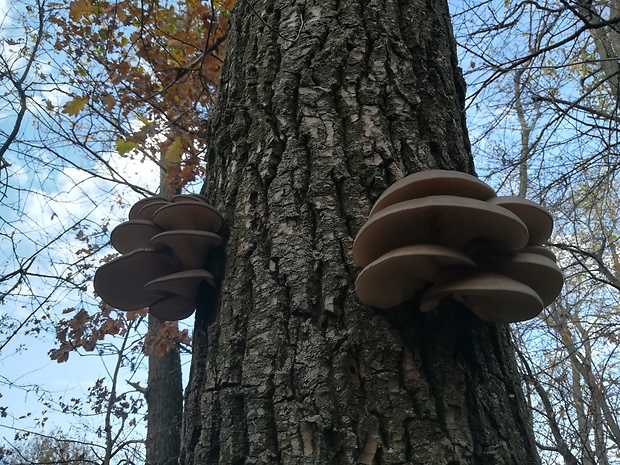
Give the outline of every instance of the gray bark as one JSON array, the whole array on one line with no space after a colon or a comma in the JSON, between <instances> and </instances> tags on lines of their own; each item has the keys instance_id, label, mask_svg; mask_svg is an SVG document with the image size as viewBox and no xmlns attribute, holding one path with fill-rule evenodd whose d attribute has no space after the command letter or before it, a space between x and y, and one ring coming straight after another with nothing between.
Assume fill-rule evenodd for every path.
<instances>
[{"instance_id":1,"label":"gray bark","mask_svg":"<svg viewBox=\"0 0 620 465\"><path fill-rule=\"evenodd\" d=\"M353 286L359 270L350 259L353 239L380 193L398 178L416 171L438 167L474 173L463 113L464 87L457 61L447 6L444 0L413 1L241 0L232 16L228 52L217 106L210 118L207 195L230 223L219 309L215 322L206 326L203 315L197 314L190 381L186 395L181 464L219 464L539 464L515 367L513 349L506 328L480 322L468 311L452 302L433 314L420 314L414 299L392 311L377 311L359 304Z\"/></svg>"}]
</instances>

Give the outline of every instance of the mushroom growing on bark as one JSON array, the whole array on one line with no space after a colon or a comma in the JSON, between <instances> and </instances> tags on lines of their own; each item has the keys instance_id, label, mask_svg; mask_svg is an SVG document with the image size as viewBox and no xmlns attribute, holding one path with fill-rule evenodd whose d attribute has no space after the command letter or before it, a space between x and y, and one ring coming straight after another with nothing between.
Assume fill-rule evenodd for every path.
<instances>
[{"instance_id":1,"label":"mushroom growing on bark","mask_svg":"<svg viewBox=\"0 0 620 465\"><path fill-rule=\"evenodd\" d=\"M464 254L448 247L436 245L410 245L395 249L383 255L368 265L357 278L356 288L359 299L365 304L384 309L392 307L411 298L419 290L434 282L444 269L454 267L466 267L475 268L476 264Z\"/></svg>"},{"instance_id":2,"label":"mushroom growing on bark","mask_svg":"<svg viewBox=\"0 0 620 465\"><path fill-rule=\"evenodd\" d=\"M497 244L510 250L518 250L528 243L528 232L524 223L513 213L501 207L480 200L449 195L437 195L399 202L386 208L371 216L358 233L353 246L353 257L358 265L364 266L390 250L406 245L421 244L436 244L462 250L472 241L483 239Z\"/></svg>"},{"instance_id":3,"label":"mushroom growing on bark","mask_svg":"<svg viewBox=\"0 0 620 465\"><path fill-rule=\"evenodd\" d=\"M423 313L436 309L441 299L447 297L451 297L465 306L483 320L496 323L507 323L528 320L538 315L543 309L543 303L537 293L528 286L503 275L485 272L475 271L471 273L464 273L459 276L431 287L422 297L420 304L420 309Z\"/></svg>"},{"instance_id":4,"label":"mushroom growing on bark","mask_svg":"<svg viewBox=\"0 0 620 465\"><path fill-rule=\"evenodd\" d=\"M101 266L96 272L94 282L96 292L109 305L122 310L135 310L146 307L156 317L163 320L179 320L192 315L199 300L204 308L208 300L201 297L201 290L206 286L215 287L215 277L207 271L209 250L222 245L222 238L216 234L224 223L221 214L207 203L203 196L194 194L176 195L171 201L162 197L150 197L139 201L129 211L130 220L119 225L111 232L111 243L123 255Z\"/></svg>"},{"instance_id":5,"label":"mushroom growing on bark","mask_svg":"<svg viewBox=\"0 0 620 465\"><path fill-rule=\"evenodd\" d=\"M558 296L563 284L563 277L555 262L555 255L542 245L552 234L553 220L547 209L529 200L513 196L498 197L490 186L470 175L452 171L430 170L409 176L396 182L381 195L372 209L368 220L359 231L353 244L353 260L364 268L356 281L356 292L363 303L380 308L389 308L408 300L421 290L421 311L427 312L437 308L441 299L449 296L462 303L483 320L499 323L519 321L535 317Z\"/></svg>"}]
</instances>

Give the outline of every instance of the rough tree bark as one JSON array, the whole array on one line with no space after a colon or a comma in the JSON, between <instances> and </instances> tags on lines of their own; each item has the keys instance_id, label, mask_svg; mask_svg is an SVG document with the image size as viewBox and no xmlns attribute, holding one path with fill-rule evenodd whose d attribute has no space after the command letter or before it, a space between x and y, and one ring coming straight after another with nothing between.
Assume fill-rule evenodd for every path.
<instances>
[{"instance_id":1,"label":"rough tree bark","mask_svg":"<svg viewBox=\"0 0 620 465\"><path fill-rule=\"evenodd\" d=\"M409 173L434 168L474 172L463 114L464 87L457 61L447 6L445 0L240 0L232 16L228 52L217 106L210 118L207 195L229 222L226 265L221 292L221 308L214 324L204 325L204 315L197 314L190 382L186 394L181 463L190 464L512 464L539 464L516 372L513 352L507 328L481 322L453 302L431 315L418 312L415 299L391 311L377 311L359 304L353 289L358 270L351 258L352 242L375 200L391 183Z\"/></svg>"}]
</instances>

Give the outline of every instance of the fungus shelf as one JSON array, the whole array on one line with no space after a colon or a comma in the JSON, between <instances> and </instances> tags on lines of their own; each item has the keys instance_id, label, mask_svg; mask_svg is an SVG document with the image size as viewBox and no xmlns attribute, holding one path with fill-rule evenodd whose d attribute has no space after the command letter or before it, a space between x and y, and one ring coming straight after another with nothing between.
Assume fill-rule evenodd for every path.
<instances>
[{"instance_id":1,"label":"fungus shelf","mask_svg":"<svg viewBox=\"0 0 620 465\"><path fill-rule=\"evenodd\" d=\"M380 308L390 308L410 299L419 291L423 291L420 307L424 313L438 308L441 298L450 297L462 303L483 320L499 323L515 322L534 318L560 294L563 278L554 254L543 245L550 238L554 220L545 208L529 200L511 196L498 196L492 188L473 176L455 171L430 170L411 175L395 183L382 194L373 207L368 220L358 232L353 248L353 259L363 269L356 282L356 292L362 303Z\"/></svg>"},{"instance_id":2,"label":"fungus shelf","mask_svg":"<svg viewBox=\"0 0 620 465\"><path fill-rule=\"evenodd\" d=\"M148 307L151 314L161 320L175 321L189 317L195 310L201 289L205 286L215 287L215 277L205 269L209 263L209 251L222 245L222 238L217 234L222 227L223 219L220 213L205 201L205 197L195 194L176 195L170 200L157 196L146 198L139 201L129 210L129 220L117 226L111 233L111 243L122 255L100 267L95 273L94 284L97 293L109 306L128 311Z\"/></svg>"}]
</instances>

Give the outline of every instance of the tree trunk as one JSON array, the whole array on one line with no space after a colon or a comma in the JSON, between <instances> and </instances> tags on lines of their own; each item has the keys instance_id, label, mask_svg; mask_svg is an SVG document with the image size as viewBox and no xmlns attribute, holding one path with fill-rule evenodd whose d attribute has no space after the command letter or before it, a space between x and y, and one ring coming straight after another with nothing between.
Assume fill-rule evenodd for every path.
<instances>
[{"instance_id":1,"label":"tree trunk","mask_svg":"<svg viewBox=\"0 0 620 465\"><path fill-rule=\"evenodd\" d=\"M239 1L232 16L228 50L217 106L210 117L207 195L229 222L226 269L221 289L221 306L215 322L207 326L197 314L191 374L186 399L181 464L301 464L539 464L515 367L514 355L507 328L481 322L464 308L450 302L434 314L420 314L415 300L387 312L360 305L353 288L359 270L351 260L352 241L381 192L404 174L434 168L474 172L463 115L464 87L457 60L446 1L260 0Z\"/></svg>"},{"instance_id":2,"label":"tree trunk","mask_svg":"<svg viewBox=\"0 0 620 465\"><path fill-rule=\"evenodd\" d=\"M154 352L148 356L148 387L146 392L147 412L146 465L168 465L177 464L180 452L183 408L183 389L180 353L178 346L174 349L167 351L161 358ZM181 192L171 192L167 181L166 170L162 168L160 172L160 195L169 198ZM149 313L148 320L149 331L157 337L159 332L160 321ZM163 151L160 155L160 166L169 168Z\"/></svg>"},{"instance_id":3,"label":"tree trunk","mask_svg":"<svg viewBox=\"0 0 620 465\"><path fill-rule=\"evenodd\" d=\"M176 348L167 352L161 357L151 353L148 358L148 387L146 393L147 406L148 410L147 419L146 465L177 465L180 451L183 404L183 393L180 351ZM158 332L159 320L149 314L149 331Z\"/></svg>"}]
</instances>

